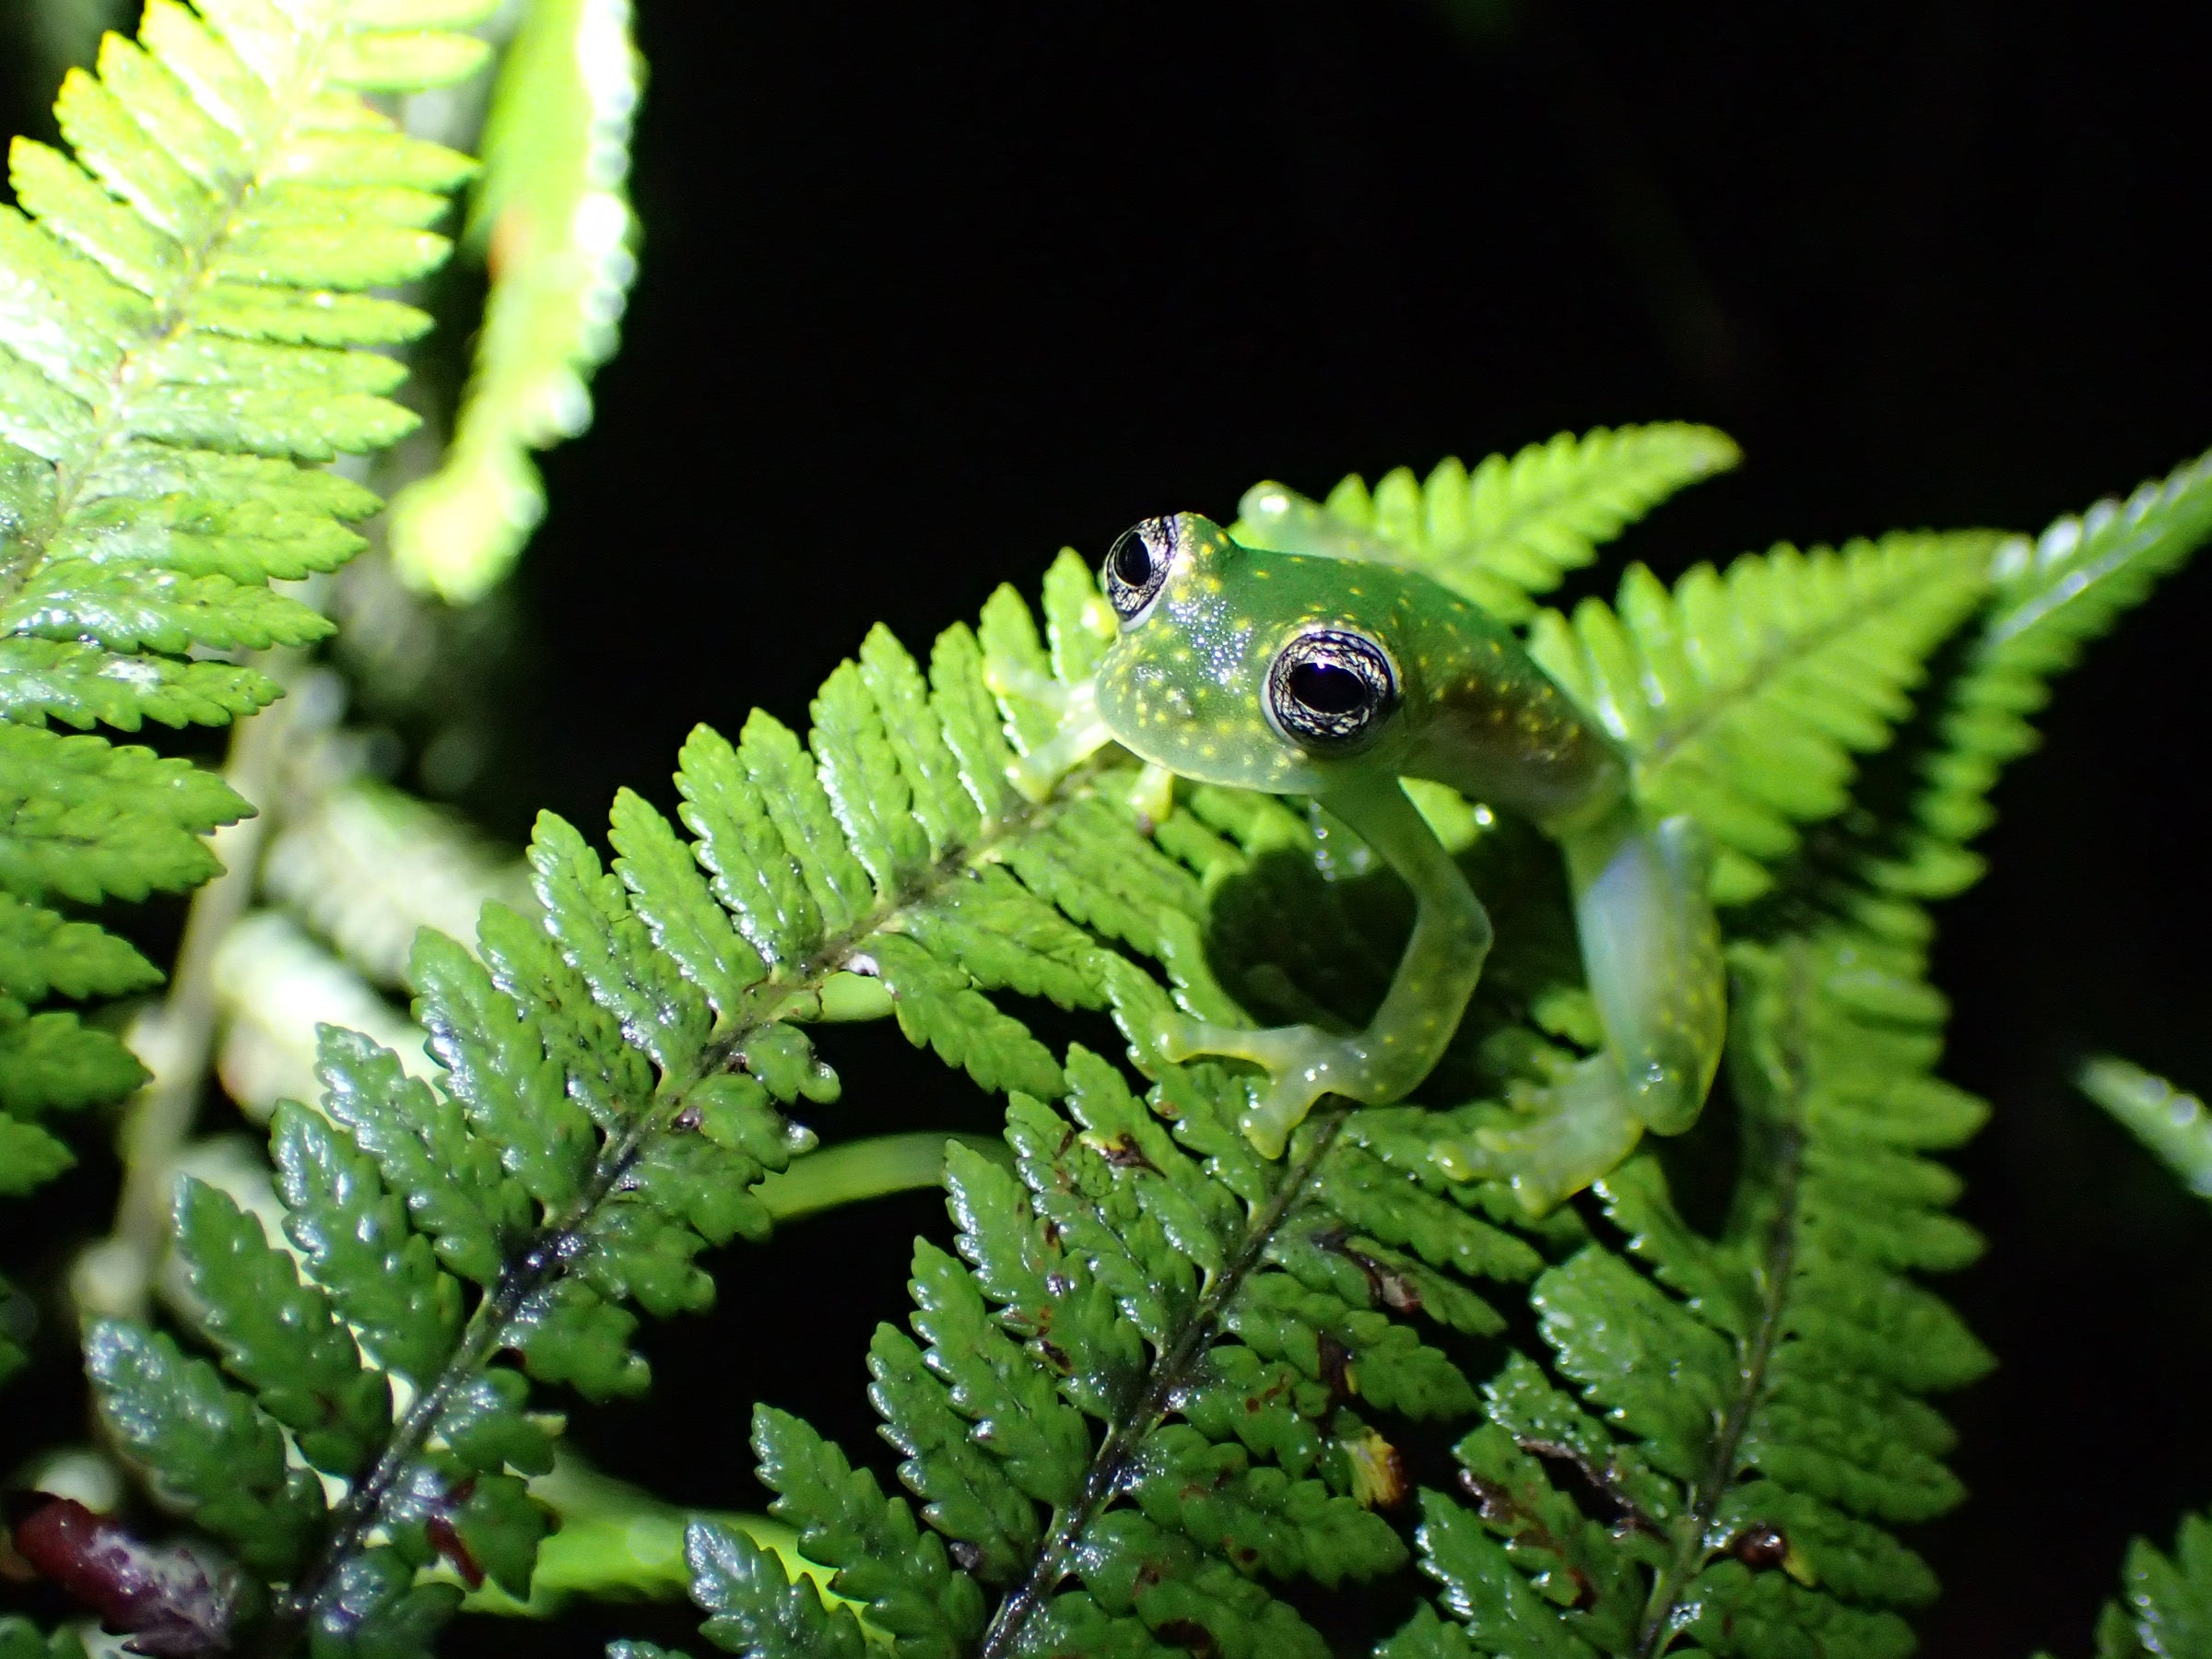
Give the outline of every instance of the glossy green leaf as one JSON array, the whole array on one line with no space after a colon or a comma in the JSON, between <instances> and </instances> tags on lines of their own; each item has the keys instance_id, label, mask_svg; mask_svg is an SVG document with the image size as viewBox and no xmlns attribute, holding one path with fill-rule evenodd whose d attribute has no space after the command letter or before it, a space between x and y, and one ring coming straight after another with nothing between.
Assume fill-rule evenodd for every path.
<instances>
[{"instance_id":1,"label":"glossy green leaf","mask_svg":"<svg viewBox=\"0 0 2212 1659\"><path fill-rule=\"evenodd\" d=\"M687 1557L692 1569L692 1596L710 1615L703 1631L716 1645L745 1659L863 1659L866 1645L858 1624L847 1608L826 1606L810 1582L791 1583L775 1559L735 1530L699 1521L687 1533Z\"/></svg>"},{"instance_id":2,"label":"glossy green leaf","mask_svg":"<svg viewBox=\"0 0 2212 1659\"><path fill-rule=\"evenodd\" d=\"M460 1104L477 1137L499 1149L500 1163L547 1212L561 1212L577 1197L592 1163L596 1139L588 1117L567 1093L566 1077L524 1010L493 983L490 974L457 943L427 932L419 936L410 960L409 979L418 994L418 1015L429 1035L429 1051L446 1068L445 1088Z\"/></svg>"},{"instance_id":3,"label":"glossy green leaf","mask_svg":"<svg viewBox=\"0 0 2212 1659\"><path fill-rule=\"evenodd\" d=\"M145 1080L147 1074L136 1058L112 1034L83 1026L75 1014L51 1011L24 1017L20 1004L0 996L0 1110L24 1114L73 1111L121 1098Z\"/></svg>"},{"instance_id":4,"label":"glossy green leaf","mask_svg":"<svg viewBox=\"0 0 2212 1659\"><path fill-rule=\"evenodd\" d=\"M359 1148L375 1161L385 1186L403 1198L413 1224L430 1237L441 1262L453 1272L488 1287L497 1281L503 1263L503 1240L524 1236L531 1218L525 1190L502 1173L498 1147L469 1131L460 1106L404 1072L396 1056L355 1033L324 1028L320 1034L318 1073L325 1087L324 1113L348 1132Z\"/></svg>"},{"instance_id":5,"label":"glossy green leaf","mask_svg":"<svg viewBox=\"0 0 2212 1659\"><path fill-rule=\"evenodd\" d=\"M872 1474L851 1468L840 1448L823 1440L803 1420L763 1406L755 1407L752 1435L761 1481L780 1494L771 1512L798 1529L800 1548L807 1558L837 1570L836 1589L868 1606L870 1621L896 1637L901 1659L954 1659L982 1628L983 1601L972 1579L953 1568L938 1535L920 1529L903 1499L884 1497Z\"/></svg>"},{"instance_id":6,"label":"glossy green leaf","mask_svg":"<svg viewBox=\"0 0 2212 1659\"><path fill-rule=\"evenodd\" d=\"M321 1117L288 1102L278 1106L272 1126L272 1148L287 1211L286 1230L348 1324L357 1328L373 1359L420 1385L435 1376L457 1340L462 1318L461 1284L438 1266L429 1240L409 1229L405 1203L384 1188L374 1159L354 1148Z\"/></svg>"},{"instance_id":7,"label":"glossy green leaf","mask_svg":"<svg viewBox=\"0 0 2212 1659\"><path fill-rule=\"evenodd\" d=\"M288 1574L309 1548L324 1507L320 1485L307 1470L287 1465L283 1437L249 1397L222 1384L212 1365L184 1356L170 1338L122 1321L95 1321L86 1338L86 1362L100 1413L120 1445L191 1509L198 1524L226 1540L247 1567L275 1578Z\"/></svg>"},{"instance_id":8,"label":"glossy green leaf","mask_svg":"<svg viewBox=\"0 0 2212 1659\"><path fill-rule=\"evenodd\" d=\"M29 1004L54 994L78 999L117 995L159 983L160 974L133 946L90 924L72 920L0 892L0 994Z\"/></svg>"},{"instance_id":9,"label":"glossy green leaf","mask_svg":"<svg viewBox=\"0 0 2212 1659\"><path fill-rule=\"evenodd\" d=\"M65 1142L37 1125L0 1113L0 1196L13 1197L30 1192L73 1167L76 1159Z\"/></svg>"},{"instance_id":10,"label":"glossy green leaf","mask_svg":"<svg viewBox=\"0 0 2212 1659\"><path fill-rule=\"evenodd\" d=\"M252 1389L259 1407L292 1430L302 1455L316 1467L342 1477L354 1477L372 1455L391 1424L391 1395L386 1379L363 1368L351 1338L319 1286L300 1283L291 1259L268 1242L258 1220L241 1212L227 1194L188 1177L179 1184L176 1221L178 1243L190 1267L194 1289L205 1305L200 1325L223 1354L225 1368Z\"/></svg>"}]
</instances>

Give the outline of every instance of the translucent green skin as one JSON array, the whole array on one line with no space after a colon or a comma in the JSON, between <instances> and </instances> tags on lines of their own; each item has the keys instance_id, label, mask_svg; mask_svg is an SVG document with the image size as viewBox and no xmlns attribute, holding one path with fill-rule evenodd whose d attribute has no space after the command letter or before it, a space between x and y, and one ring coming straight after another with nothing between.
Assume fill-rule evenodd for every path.
<instances>
[{"instance_id":1,"label":"translucent green skin","mask_svg":"<svg viewBox=\"0 0 2212 1659\"><path fill-rule=\"evenodd\" d=\"M1489 616L1420 573L1336 554L1247 550L1210 521L1188 513L1172 519L1174 556L1158 594L1109 650L1095 680L1099 714L1112 737L1147 760L1200 782L1312 797L1354 830L1409 883L1418 902L1415 930L1381 1007L1366 1030L1343 1036L1303 1025L1255 1031L1179 1018L1154 1036L1169 1058L1221 1053L1252 1060L1270 1073L1270 1087L1242 1119L1247 1135L1271 1157L1324 1092L1375 1105L1404 1098L1441 1058L1477 984L1492 935L1485 909L1400 786L1401 777L1431 778L1483 803L1529 817L1566 852L1587 980L1604 1028L1605 1048L1544 1086L1517 1092L1523 1120L1437 1147L1449 1174L1508 1178L1532 1209L1544 1209L1615 1167L1644 1129L1677 1134L1695 1121L1712 1080L1724 1033L1724 975L1695 828L1683 818L1651 824L1629 798L1627 760ZM1287 642L1315 626L1357 632L1383 647L1395 672L1396 703L1352 752L1315 753L1281 730L1266 705L1270 669Z\"/></svg>"}]
</instances>

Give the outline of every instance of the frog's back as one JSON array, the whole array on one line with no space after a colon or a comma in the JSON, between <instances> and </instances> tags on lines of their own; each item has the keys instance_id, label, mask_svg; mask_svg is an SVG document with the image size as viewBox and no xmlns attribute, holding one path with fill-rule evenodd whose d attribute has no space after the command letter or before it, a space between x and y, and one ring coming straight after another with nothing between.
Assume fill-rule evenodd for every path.
<instances>
[{"instance_id":1,"label":"frog's back","mask_svg":"<svg viewBox=\"0 0 2212 1659\"><path fill-rule=\"evenodd\" d=\"M1617 747L1530 658L1512 630L1477 606L1420 573L1365 567L1359 586L1380 583L1403 587L1391 640L1409 682L1401 773L1441 781L1468 796L1547 823L1611 802L1626 783L1626 765Z\"/></svg>"}]
</instances>

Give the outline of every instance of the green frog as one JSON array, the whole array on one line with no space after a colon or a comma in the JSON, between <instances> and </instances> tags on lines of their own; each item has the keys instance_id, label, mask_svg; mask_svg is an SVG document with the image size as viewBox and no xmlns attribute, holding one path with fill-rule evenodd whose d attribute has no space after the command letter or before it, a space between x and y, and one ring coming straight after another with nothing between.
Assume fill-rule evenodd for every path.
<instances>
[{"instance_id":1,"label":"green frog","mask_svg":"<svg viewBox=\"0 0 2212 1659\"><path fill-rule=\"evenodd\" d=\"M1241 1121L1245 1134L1271 1158L1324 1093L1374 1105L1399 1100L1419 1086L1444 1053L1476 987L1493 937L1486 910L1400 782L1434 779L1487 806L1524 816L1564 850L1587 982L1603 1030L1604 1046L1544 1084L1516 1086L1514 1121L1436 1145L1437 1161L1453 1179L1506 1179L1532 1212L1544 1210L1618 1166L1643 1132L1679 1134L1698 1117L1725 1036L1725 979L1701 839L1686 817L1654 821L1631 798L1627 757L1535 664L1505 625L1421 572L1359 558L1288 515L1268 528L1301 551L1243 547L1206 517L1182 513L1144 521L1116 539L1103 564L1103 587L1121 627L1090 687L1102 732L1152 764L1194 781L1310 798L1354 831L1409 885L1418 904L1414 929L1382 1002L1366 1029L1348 1034L1301 1025L1252 1030L1174 1015L1149 1037L1167 1059L1230 1055L1262 1067L1269 1079Z\"/></svg>"}]
</instances>

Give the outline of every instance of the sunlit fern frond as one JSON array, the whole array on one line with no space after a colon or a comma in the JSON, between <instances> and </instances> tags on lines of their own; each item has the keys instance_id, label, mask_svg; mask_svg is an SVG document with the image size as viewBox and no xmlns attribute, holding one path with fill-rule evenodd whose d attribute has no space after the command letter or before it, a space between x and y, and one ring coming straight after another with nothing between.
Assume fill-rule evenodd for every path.
<instances>
[{"instance_id":1,"label":"sunlit fern frond","mask_svg":"<svg viewBox=\"0 0 2212 1659\"><path fill-rule=\"evenodd\" d=\"M201 838L250 810L220 780L146 749L47 728L226 723L273 700L276 684L234 653L318 640L328 623L271 582L335 567L362 544L346 524L375 510L372 495L314 464L387 444L415 423L390 394L405 370L379 348L414 336L428 322L418 312L365 290L420 276L446 253L434 225L473 163L453 151L406 136L362 96L442 85L475 72L485 53L462 29L489 9L470 0L406 6L381 0L209 0L199 7L151 0L135 42L110 34L94 74L70 72L55 109L72 153L18 139L8 156L17 205L0 208L0 1073L23 1079L8 1104L49 1111L115 1098L144 1075L113 1040L63 1013L28 1014L41 996L102 997L143 987L156 976L143 959L51 907L191 888L218 868ZM58 1168L61 1145L19 1115L6 1132Z\"/></svg>"}]
</instances>

